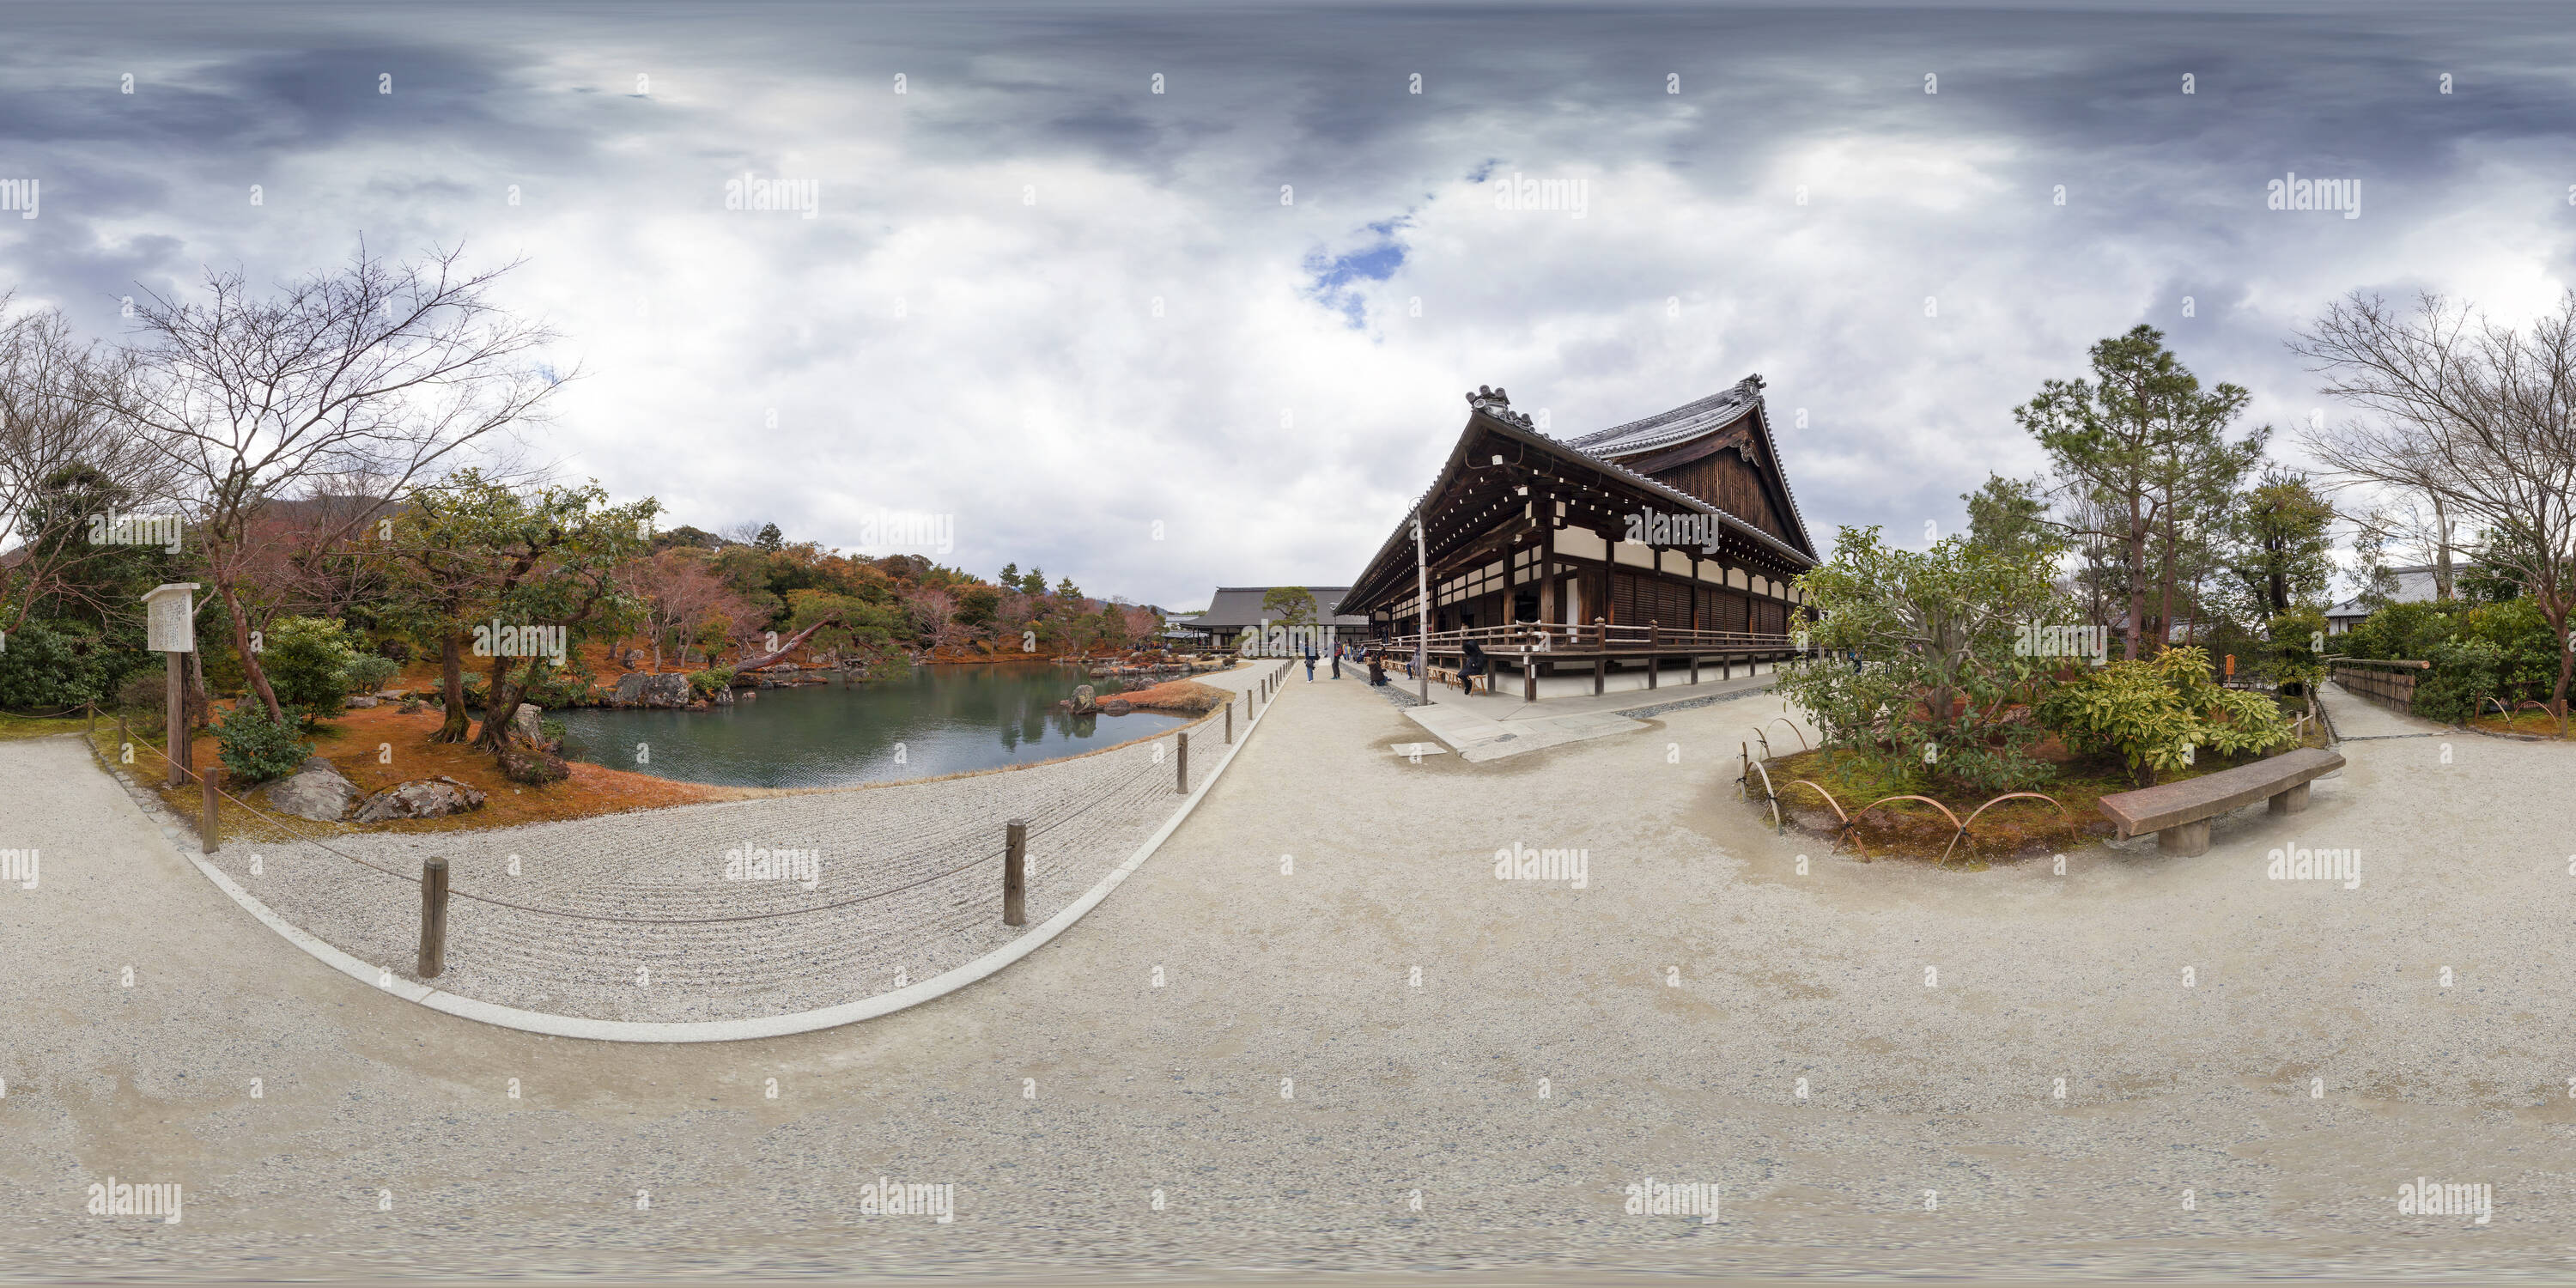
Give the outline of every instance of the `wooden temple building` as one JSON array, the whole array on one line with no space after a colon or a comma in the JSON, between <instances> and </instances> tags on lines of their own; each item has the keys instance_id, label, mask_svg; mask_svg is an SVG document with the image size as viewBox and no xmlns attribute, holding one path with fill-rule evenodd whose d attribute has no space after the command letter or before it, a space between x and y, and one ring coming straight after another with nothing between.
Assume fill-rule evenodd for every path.
<instances>
[{"instance_id":1,"label":"wooden temple building","mask_svg":"<svg viewBox=\"0 0 2576 1288\"><path fill-rule=\"evenodd\" d=\"M1636 421L1563 441L1537 431L1499 389L1470 392L1468 420L1439 474L1340 600L1337 611L1368 618L1368 647L1395 658L1424 647L1434 667L1455 667L1472 639L1502 674L1517 670L1532 700L1538 675L1590 671L1598 693L1611 667L1645 666L1650 687L1663 666L1687 665L1695 683L1700 667L1781 659L1796 651L1789 624L1800 594L1788 582L1818 560L1781 469L1757 374L1713 396ZM1426 569L1431 601L1429 635L1418 639L1419 584ZM1414 521L1422 521L1419 561Z\"/></svg>"}]
</instances>

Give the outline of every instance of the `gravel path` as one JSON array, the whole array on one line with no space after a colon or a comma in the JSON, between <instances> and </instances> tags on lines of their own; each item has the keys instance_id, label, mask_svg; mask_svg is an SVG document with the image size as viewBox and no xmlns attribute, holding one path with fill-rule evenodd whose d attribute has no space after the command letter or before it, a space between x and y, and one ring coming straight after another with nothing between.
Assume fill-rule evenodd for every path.
<instances>
[{"instance_id":1,"label":"gravel path","mask_svg":"<svg viewBox=\"0 0 2576 1288\"><path fill-rule=\"evenodd\" d=\"M775 1275L1448 1270L1529 1277L1573 1268L1696 1273L2564 1278L2576 1215L2576 1043L2566 1026L2576 750L2481 737L2354 741L2306 814L2224 819L2205 856L2172 859L2141 842L1972 874L1822 854L1761 824L1730 792L1736 744L1767 699L1671 713L1648 730L1483 765L1383 753L1417 731L1359 685L1300 682L1162 852L1076 929L984 984L857 1027L749 1043L641 1048L516 1034L425 1011L355 984L265 933L166 849L72 740L0 745L5 844L47 847L41 890L0 889L8 1025L0 1031L0 1268L18 1273ZM84 1216L83 1187L108 1176L187 1183L184 1226ZM861 1186L877 1179L954 1184L956 1221L863 1215ZM1624 1188L1648 1179L1718 1184L1721 1219L1626 1214ZM2400 1216L2398 1186L2418 1179L2491 1186L2492 1218ZM1586 882L1496 880L1495 851L1582 849ZM2269 879L2270 850L2357 849L2359 882Z\"/></svg>"},{"instance_id":2,"label":"gravel path","mask_svg":"<svg viewBox=\"0 0 2576 1288\"><path fill-rule=\"evenodd\" d=\"M1006 822L1028 821L1026 927L1040 926L1127 858L1181 803L1176 737L1168 734L1091 754L1009 770L936 780L674 808L527 826L450 833L350 835L315 844L232 844L213 857L215 865L290 922L354 956L414 979L422 861L434 855L449 859L451 891L447 968L436 985L462 997L559 1015L633 1021L697 1021L788 1014L873 997L966 963L1027 931L1001 922ZM1183 730L1197 746L1188 785L1204 783L1224 737L1222 718ZM1202 679L1240 693L1257 679L1248 668ZM1236 729L1249 721L1238 699Z\"/></svg>"}]
</instances>

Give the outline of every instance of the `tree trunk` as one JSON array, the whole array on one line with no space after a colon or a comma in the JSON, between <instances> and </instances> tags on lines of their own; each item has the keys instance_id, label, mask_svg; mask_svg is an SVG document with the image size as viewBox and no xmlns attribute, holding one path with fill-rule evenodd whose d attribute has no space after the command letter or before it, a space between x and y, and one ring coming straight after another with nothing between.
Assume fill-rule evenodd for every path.
<instances>
[{"instance_id":1,"label":"tree trunk","mask_svg":"<svg viewBox=\"0 0 2576 1288\"><path fill-rule=\"evenodd\" d=\"M2148 525L2144 517L2133 508L2129 519L2128 562L2130 572L2127 620L2125 626L2124 659L2135 660L2140 656L2140 641L2145 591L2145 550Z\"/></svg>"},{"instance_id":2,"label":"tree trunk","mask_svg":"<svg viewBox=\"0 0 2576 1288\"><path fill-rule=\"evenodd\" d=\"M508 681L511 659L496 656L482 721L474 740L476 746L497 753L504 747L515 712L534 683L542 658L529 657L525 676L514 685Z\"/></svg>"},{"instance_id":3,"label":"tree trunk","mask_svg":"<svg viewBox=\"0 0 2576 1288\"><path fill-rule=\"evenodd\" d=\"M441 727L431 737L430 741L438 743L460 743L468 740L469 724L465 709L462 657L465 635L450 632L441 642L441 679L444 702L444 716Z\"/></svg>"},{"instance_id":4,"label":"tree trunk","mask_svg":"<svg viewBox=\"0 0 2576 1288\"><path fill-rule=\"evenodd\" d=\"M2439 493L2429 494L2436 522L2436 558L2434 570L2438 600L2449 601L2456 597L2449 523L2444 503Z\"/></svg>"},{"instance_id":5,"label":"tree trunk","mask_svg":"<svg viewBox=\"0 0 2576 1288\"><path fill-rule=\"evenodd\" d=\"M225 605L232 625L236 649L243 662L252 692L260 699L274 723L283 723L282 709L259 661L257 651L252 648L246 615L228 579L217 575L217 590ZM220 567L218 560L209 560L213 564Z\"/></svg>"},{"instance_id":6,"label":"tree trunk","mask_svg":"<svg viewBox=\"0 0 2576 1288\"><path fill-rule=\"evenodd\" d=\"M2176 545L2177 537L2174 507L2168 506L2159 579L2161 591L2160 611L2157 623L2156 645L2159 653L2170 644L2175 582Z\"/></svg>"},{"instance_id":7,"label":"tree trunk","mask_svg":"<svg viewBox=\"0 0 2576 1288\"><path fill-rule=\"evenodd\" d=\"M2566 717L2571 672L2576 672L2576 643L2569 640L2569 607L2553 595L2543 602L2544 615L2559 643L2560 664L2551 699L2551 708L2563 721ZM2557 606L2554 614L2550 610L2551 605Z\"/></svg>"},{"instance_id":8,"label":"tree trunk","mask_svg":"<svg viewBox=\"0 0 2576 1288\"><path fill-rule=\"evenodd\" d=\"M766 668L785 657L821 629L837 620L836 616L827 616L821 620L798 632L773 651L738 663L733 670L737 675Z\"/></svg>"}]
</instances>

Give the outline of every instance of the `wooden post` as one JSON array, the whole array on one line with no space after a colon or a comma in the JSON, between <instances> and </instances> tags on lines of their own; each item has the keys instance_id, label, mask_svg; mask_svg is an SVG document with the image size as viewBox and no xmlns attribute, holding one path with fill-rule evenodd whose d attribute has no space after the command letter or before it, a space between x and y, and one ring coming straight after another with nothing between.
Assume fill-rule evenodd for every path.
<instances>
[{"instance_id":1,"label":"wooden post","mask_svg":"<svg viewBox=\"0 0 2576 1288\"><path fill-rule=\"evenodd\" d=\"M1185 730L1177 735L1176 774L1176 793L1185 794L1189 791L1188 776L1188 735Z\"/></svg>"},{"instance_id":2,"label":"wooden post","mask_svg":"<svg viewBox=\"0 0 2576 1288\"><path fill-rule=\"evenodd\" d=\"M1231 745L1233 741L1233 726L1232 703L1230 698L1225 705L1224 712L1224 737L1226 745Z\"/></svg>"},{"instance_id":3,"label":"wooden post","mask_svg":"<svg viewBox=\"0 0 2576 1288\"><path fill-rule=\"evenodd\" d=\"M1522 651L1524 678L1524 701L1533 703L1538 700L1537 689L1537 665L1534 660L1530 646L1524 644Z\"/></svg>"},{"instance_id":4,"label":"wooden post","mask_svg":"<svg viewBox=\"0 0 2576 1288\"><path fill-rule=\"evenodd\" d=\"M1606 657L1596 655L1594 669L1594 695L1599 696L1605 691L1606 675Z\"/></svg>"},{"instance_id":5,"label":"wooden post","mask_svg":"<svg viewBox=\"0 0 2576 1288\"><path fill-rule=\"evenodd\" d=\"M128 726L124 713L120 710L117 716L116 732L117 746L117 755L121 764L124 748L130 741Z\"/></svg>"},{"instance_id":6,"label":"wooden post","mask_svg":"<svg viewBox=\"0 0 2576 1288\"><path fill-rule=\"evenodd\" d=\"M188 742L185 717L183 666L179 652L165 652L167 678L165 744L167 748L168 786L176 789L186 782L185 764L188 753Z\"/></svg>"},{"instance_id":7,"label":"wooden post","mask_svg":"<svg viewBox=\"0 0 2576 1288\"><path fill-rule=\"evenodd\" d=\"M201 841L201 853L214 854L219 848L219 831L217 771L212 765L196 773L202 788Z\"/></svg>"},{"instance_id":8,"label":"wooden post","mask_svg":"<svg viewBox=\"0 0 2576 1288\"><path fill-rule=\"evenodd\" d=\"M444 971L444 940L446 935L449 867L445 857L431 857L424 860L421 881L421 928L416 967L418 976L423 979L435 978Z\"/></svg>"},{"instance_id":9,"label":"wooden post","mask_svg":"<svg viewBox=\"0 0 2576 1288\"><path fill-rule=\"evenodd\" d=\"M85 703L85 708L87 715L87 726L85 732L94 742L96 726L96 714L94 701L91 703Z\"/></svg>"},{"instance_id":10,"label":"wooden post","mask_svg":"<svg viewBox=\"0 0 2576 1288\"><path fill-rule=\"evenodd\" d=\"M1689 658L1690 684L1696 686L1700 681L1700 658L1695 651Z\"/></svg>"},{"instance_id":11,"label":"wooden post","mask_svg":"<svg viewBox=\"0 0 2576 1288\"><path fill-rule=\"evenodd\" d=\"M1025 926L1025 875L1028 820L1014 819L1006 822L1006 858L1003 887L1003 920L1007 926Z\"/></svg>"}]
</instances>

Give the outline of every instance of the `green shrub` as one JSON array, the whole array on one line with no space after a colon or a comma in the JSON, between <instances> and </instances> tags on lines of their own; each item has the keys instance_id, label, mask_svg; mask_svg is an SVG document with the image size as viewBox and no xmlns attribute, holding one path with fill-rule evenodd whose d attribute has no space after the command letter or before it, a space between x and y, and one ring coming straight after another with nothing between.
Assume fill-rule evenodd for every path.
<instances>
[{"instance_id":1,"label":"green shrub","mask_svg":"<svg viewBox=\"0 0 2576 1288\"><path fill-rule=\"evenodd\" d=\"M108 699L130 661L111 652L95 631L72 624L51 624L31 620L0 640L0 709L49 713Z\"/></svg>"},{"instance_id":2,"label":"green shrub","mask_svg":"<svg viewBox=\"0 0 2576 1288\"><path fill-rule=\"evenodd\" d=\"M700 698L711 698L715 692L728 686L736 674L732 668L711 668L691 673L688 678L693 696Z\"/></svg>"},{"instance_id":3,"label":"green shrub","mask_svg":"<svg viewBox=\"0 0 2576 1288\"><path fill-rule=\"evenodd\" d=\"M2047 781L2054 769L2030 753L2040 734L2024 704L2046 675L2066 664L2030 647L2033 628L2069 624L2072 612L2050 584L2052 547L1980 544L1954 536L1917 553L1884 545L1874 527L1841 529L1833 559L1798 579L1807 600L1791 630L1808 635L1822 657L1783 669L1777 690L1811 715L1829 745L1861 752L1913 787L1937 776L1984 794L2031 788ZM1857 673L1842 659L1855 650L1869 665Z\"/></svg>"},{"instance_id":4,"label":"green shrub","mask_svg":"<svg viewBox=\"0 0 2576 1288\"><path fill-rule=\"evenodd\" d=\"M372 694L391 682L401 669L400 663L391 658L374 654L358 654L342 669L343 692L350 693Z\"/></svg>"},{"instance_id":5,"label":"green shrub","mask_svg":"<svg viewBox=\"0 0 2576 1288\"><path fill-rule=\"evenodd\" d=\"M2155 775L2192 765L2202 747L2230 756L2277 747L2291 740L2290 725L2268 695L2223 688L2212 679L2207 652L2196 647L2170 648L2153 660L2115 661L2057 686L2040 704L2040 721L2079 754L2118 754L2139 784L2152 783Z\"/></svg>"},{"instance_id":6,"label":"green shrub","mask_svg":"<svg viewBox=\"0 0 2576 1288\"><path fill-rule=\"evenodd\" d=\"M342 713L347 690L344 675L357 655L339 622L328 618L284 617L269 624L258 659L281 706L302 709L307 730L322 719Z\"/></svg>"},{"instance_id":7,"label":"green shrub","mask_svg":"<svg viewBox=\"0 0 2576 1288\"><path fill-rule=\"evenodd\" d=\"M303 713L287 707L283 724L270 720L263 703L245 698L213 726L219 745L219 758L227 771L238 781L245 783L265 782L290 775L313 753L313 744L299 735L304 723Z\"/></svg>"},{"instance_id":8,"label":"green shrub","mask_svg":"<svg viewBox=\"0 0 2576 1288\"><path fill-rule=\"evenodd\" d=\"M2274 617L2270 621L2265 666L2284 694L2302 694L2324 679L2323 655L2317 646L2323 642L2328 626L2321 609L2301 605Z\"/></svg>"},{"instance_id":9,"label":"green shrub","mask_svg":"<svg viewBox=\"0 0 2576 1288\"><path fill-rule=\"evenodd\" d=\"M2420 677L2414 691L2412 709L2419 716L2452 724L2463 724L2485 707L2498 693L2504 650L2488 640L2448 640L2430 648L2432 668Z\"/></svg>"}]
</instances>

